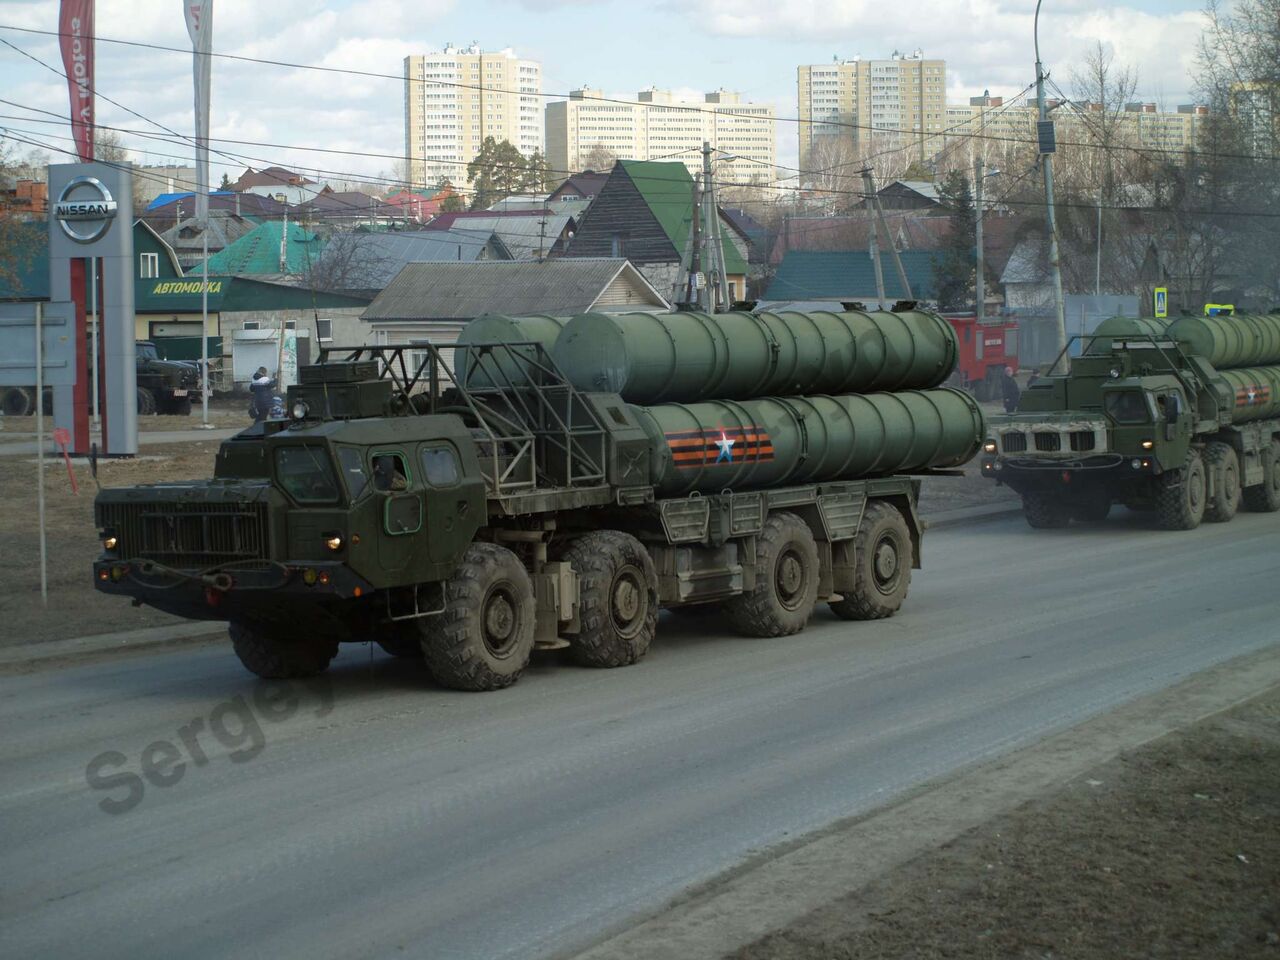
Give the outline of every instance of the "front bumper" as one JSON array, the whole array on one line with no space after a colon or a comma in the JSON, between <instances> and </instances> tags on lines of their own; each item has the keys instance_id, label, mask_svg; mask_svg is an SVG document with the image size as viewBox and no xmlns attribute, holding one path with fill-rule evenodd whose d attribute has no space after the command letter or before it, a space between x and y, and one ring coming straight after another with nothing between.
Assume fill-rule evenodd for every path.
<instances>
[{"instance_id":1,"label":"front bumper","mask_svg":"<svg viewBox=\"0 0 1280 960\"><path fill-rule=\"evenodd\" d=\"M1016 490L1075 484L1111 484L1143 481L1164 472L1157 458L1149 453L1131 457L1116 453L1109 453L1069 459L1061 459L984 455L981 460L982 475L1008 485Z\"/></svg>"},{"instance_id":2,"label":"front bumper","mask_svg":"<svg viewBox=\"0 0 1280 960\"><path fill-rule=\"evenodd\" d=\"M192 619L226 620L241 617L303 623L317 618L328 621L328 610L338 604L372 596L375 588L340 562L291 563L259 562L252 564L233 564L201 570L171 568L141 560L112 559L103 557L93 563L94 588L106 594L131 597L134 601Z\"/></svg>"}]
</instances>

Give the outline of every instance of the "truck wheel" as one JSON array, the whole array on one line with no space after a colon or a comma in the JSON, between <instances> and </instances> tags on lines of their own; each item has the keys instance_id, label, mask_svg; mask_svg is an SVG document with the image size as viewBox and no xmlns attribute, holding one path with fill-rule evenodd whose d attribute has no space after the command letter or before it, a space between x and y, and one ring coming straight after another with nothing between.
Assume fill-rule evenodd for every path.
<instances>
[{"instance_id":1,"label":"truck wheel","mask_svg":"<svg viewBox=\"0 0 1280 960\"><path fill-rule=\"evenodd\" d=\"M1072 504L1070 512L1071 518L1083 523L1100 523L1106 520L1112 507L1111 495L1106 490L1094 490L1082 496L1078 496Z\"/></svg>"},{"instance_id":2,"label":"truck wheel","mask_svg":"<svg viewBox=\"0 0 1280 960\"><path fill-rule=\"evenodd\" d=\"M451 579L445 585L445 612L420 619L421 645L427 665L438 682L450 688L469 691L484 691L504 688L515 682L528 664L534 645L536 604L531 579L518 557L508 549L490 543L478 542L469 546Z\"/></svg>"},{"instance_id":3,"label":"truck wheel","mask_svg":"<svg viewBox=\"0 0 1280 960\"><path fill-rule=\"evenodd\" d=\"M137 411L139 415L151 415L156 413L156 402L153 394L144 388L137 388Z\"/></svg>"},{"instance_id":4,"label":"truck wheel","mask_svg":"<svg viewBox=\"0 0 1280 960\"><path fill-rule=\"evenodd\" d=\"M170 415L181 416L190 416L192 409L192 400L189 396L188 397L172 398L164 402L159 408L160 412Z\"/></svg>"},{"instance_id":5,"label":"truck wheel","mask_svg":"<svg viewBox=\"0 0 1280 960\"><path fill-rule=\"evenodd\" d=\"M260 677L276 679L298 678L316 675L326 670L338 649L337 641L311 637L284 637L268 634L260 627L240 622L231 622L229 626L229 634L236 654L247 669Z\"/></svg>"},{"instance_id":6,"label":"truck wheel","mask_svg":"<svg viewBox=\"0 0 1280 960\"><path fill-rule=\"evenodd\" d=\"M1196 528L1204 516L1206 493L1206 475L1203 461L1199 452L1193 448L1189 451L1185 464L1181 470L1159 476L1155 502L1159 527L1170 530L1188 530Z\"/></svg>"},{"instance_id":7,"label":"truck wheel","mask_svg":"<svg viewBox=\"0 0 1280 960\"><path fill-rule=\"evenodd\" d=\"M571 639L570 652L578 663L589 667L610 668L634 664L645 655L655 635L658 609L656 570L648 550L634 536L616 531L595 531L574 539L562 555L579 577L579 605L580 633Z\"/></svg>"},{"instance_id":8,"label":"truck wheel","mask_svg":"<svg viewBox=\"0 0 1280 960\"><path fill-rule=\"evenodd\" d=\"M1071 510L1058 498L1042 492L1029 492L1022 495L1024 515L1028 524L1034 529L1059 529L1067 526L1071 518Z\"/></svg>"},{"instance_id":9,"label":"truck wheel","mask_svg":"<svg viewBox=\"0 0 1280 960\"><path fill-rule=\"evenodd\" d=\"M34 401L32 393L27 388L19 387L10 387L4 390L3 395L0 399L0 408L6 416L26 416L34 413Z\"/></svg>"},{"instance_id":10,"label":"truck wheel","mask_svg":"<svg viewBox=\"0 0 1280 960\"><path fill-rule=\"evenodd\" d=\"M1280 441L1273 441L1260 451L1263 478L1262 483L1245 489L1243 493L1243 501L1245 508L1253 512L1273 512L1280 511Z\"/></svg>"},{"instance_id":11,"label":"truck wheel","mask_svg":"<svg viewBox=\"0 0 1280 960\"><path fill-rule=\"evenodd\" d=\"M1207 476L1212 478L1213 495L1207 496L1203 519L1210 522L1229 522L1235 515L1239 506L1241 493L1238 456L1233 448L1225 443L1215 441L1206 445L1204 456Z\"/></svg>"},{"instance_id":12,"label":"truck wheel","mask_svg":"<svg viewBox=\"0 0 1280 960\"><path fill-rule=\"evenodd\" d=\"M873 501L868 503L863 520L855 537L855 588L841 600L830 603L830 609L845 620L874 620L892 616L901 606L908 592L913 562L913 548L909 530L901 512L887 502Z\"/></svg>"},{"instance_id":13,"label":"truck wheel","mask_svg":"<svg viewBox=\"0 0 1280 960\"><path fill-rule=\"evenodd\" d=\"M754 588L726 602L723 609L730 624L743 635L758 637L778 637L797 633L807 625L817 598L819 567L817 547L808 525L793 513L774 513L767 519L757 540Z\"/></svg>"}]
</instances>

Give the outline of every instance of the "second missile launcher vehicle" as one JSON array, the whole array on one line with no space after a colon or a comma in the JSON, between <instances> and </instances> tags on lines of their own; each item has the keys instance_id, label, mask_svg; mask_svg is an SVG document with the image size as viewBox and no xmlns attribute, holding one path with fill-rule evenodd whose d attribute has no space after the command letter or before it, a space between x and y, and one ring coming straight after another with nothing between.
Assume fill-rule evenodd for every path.
<instances>
[{"instance_id":1,"label":"second missile launcher vehicle","mask_svg":"<svg viewBox=\"0 0 1280 960\"><path fill-rule=\"evenodd\" d=\"M1105 519L1115 503L1153 512L1161 528L1192 529L1202 521L1225 522L1233 518L1240 506L1259 512L1280 511L1280 314L1265 315L1185 317L1171 323L1153 319L1111 318L1081 342L1081 355L1068 360L1066 350L1051 371L1024 390L1016 413L992 418L981 461L983 474L1012 488L1021 496L1027 521L1033 527L1050 528Z\"/></svg>"}]
</instances>

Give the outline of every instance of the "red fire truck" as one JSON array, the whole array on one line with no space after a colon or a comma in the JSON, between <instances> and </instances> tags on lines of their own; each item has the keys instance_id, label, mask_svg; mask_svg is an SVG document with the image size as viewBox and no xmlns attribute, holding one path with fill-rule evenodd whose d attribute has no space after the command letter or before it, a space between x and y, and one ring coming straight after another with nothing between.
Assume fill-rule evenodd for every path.
<instances>
[{"instance_id":1,"label":"red fire truck","mask_svg":"<svg viewBox=\"0 0 1280 960\"><path fill-rule=\"evenodd\" d=\"M951 383L972 391L979 400L999 399L1001 395L1000 380L1006 366L1018 370L1018 326L1016 322L989 317L979 324L974 313L943 313L955 330L959 346L959 361Z\"/></svg>"}]
</instances>

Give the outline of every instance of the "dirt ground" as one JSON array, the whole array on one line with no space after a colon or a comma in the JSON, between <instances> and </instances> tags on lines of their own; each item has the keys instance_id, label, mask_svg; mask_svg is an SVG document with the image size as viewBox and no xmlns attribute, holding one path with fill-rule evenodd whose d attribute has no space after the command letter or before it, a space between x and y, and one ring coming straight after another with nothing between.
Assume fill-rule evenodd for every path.
<instances>
[{"instance_id":1,"label":"dirt ground","mask_svg":"<svg viewBox=\"0 0 1280 960\"><path fill-rule=\"evenodd\" d=\"M34 457L0 457L0 526L6 542L0 553L0 619L6 626L0 633L0 645L20 645L180 622L177 618L97 593L91 581L91 563L101 551L93 518L94 482L87 462L72 460L80 495L73 495L64 462L54 457L46 461L45 484L49 583L47 608L40 603L39 546L35 479L37 466ZM211 476L218 441L184 444L167 444L145 449L137 459L99 460L99 482L105 487L157 481L190 479Z\"/></svg>"},{"instance_id":2,"label":"dirt ground","mask_svg":"<svg viewBox=\"0 0 1280 960\"><path fill-rule=\"evenodd\" d=\"M922 485L919 507L921 514L927 518L940 512L988 504L1005 503L1017 506L1020 502L1018 496L1007 486L997 485L994 480L981 476L979 460L975 459L964 467L964 477L937 476L925 478Z\"/></svg>"},{"instance_id":3,"label":"dirt ground","mask_svg":"<svg viewBox=\"0 0 1280 960\"><path fill-rule=\"evenodd\" d=\"M1121 957L1241 960L1280 957L1280 688L1241 706L1128 753L964 835L731 955L734 960L871 960L894 958L1114 960Z\"/></svg>"}]
</instances>

